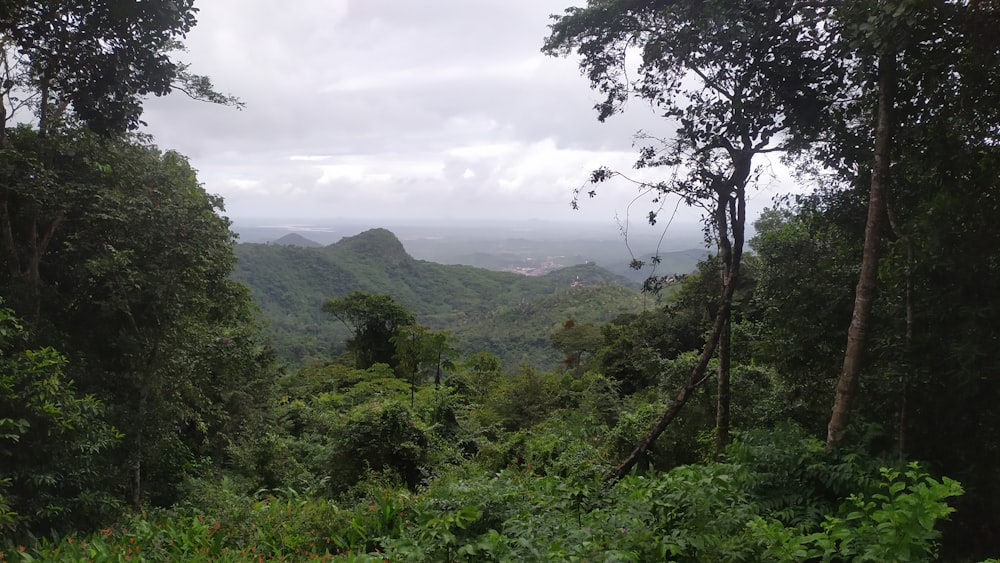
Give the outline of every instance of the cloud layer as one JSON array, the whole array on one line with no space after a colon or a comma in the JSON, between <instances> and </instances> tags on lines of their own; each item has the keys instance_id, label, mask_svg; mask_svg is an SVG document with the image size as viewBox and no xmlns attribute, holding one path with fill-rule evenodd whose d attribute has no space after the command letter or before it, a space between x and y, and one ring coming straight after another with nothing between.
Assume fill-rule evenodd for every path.
<instances>
[{"instance_id":1,"label":"cloud layer","mask_svg":"<svg viewBox=\"0 0 1000 563\"><path fill-rule=\"evenodd\" d=\"M551 13L561 13L569 4L562 0L515 2L508 0L298 0L281 4L256 0L214 0L199 3L199 24L186 40L188 52L182 55L195 72L209 75L220 90L239 96L247 105L243 111L196 102L177 94L148 102L145 119L158 144L190 156L208 190L225 196L229 214L236 217L366 217L444 219L528 219L612 221L637 193L627 182L603 187L599 196L574 213L569 206L573 190L585 184L590 170L602 165L627 170L636 157L631 138L638 129L653 130L666 127L649 108L637 103L624 115L599 124L592 108L597 97L577 71L576 60L552 59L539 52Z\"/></svg>"}]
</instances>

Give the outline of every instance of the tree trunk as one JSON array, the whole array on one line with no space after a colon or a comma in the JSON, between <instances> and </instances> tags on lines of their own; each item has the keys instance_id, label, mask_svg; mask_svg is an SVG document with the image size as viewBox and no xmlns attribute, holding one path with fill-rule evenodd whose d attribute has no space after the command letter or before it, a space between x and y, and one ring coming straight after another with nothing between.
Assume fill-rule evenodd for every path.
<instances>
[{"instance_id":1,"label":"tree trunk","mask_svg":"<svg viewBox=\"0 0 1000 563\"><path fill-rule=\"evenodd\" d=\"M904 272L905 284L904 292L905 324L903 358L899 371L899 404L897 438L897 446L900 453L905 453L907 441L906 429L908 422L908 385L913 366L914 307L913 292L913 282L914 246L912 240L897 217L891 200L887 199L887 216L894 234L904 246L906 253L906 264Z\"/></svg>"},{"instance_id":2,"label":"tree trunk","mask_svg":"<svg viewBox=\"0 0 1000 563\"><path fill-rule=\"evenodd\" d=\"M9 89L0 89L0 150L10 149L10 143L6 131L6 124L8 115L4 99L9 94ZM0 54L0 70L7 71L6 55L5 51ZM8 74L4 71L3 75Z\"/></svg>"},{"instance_id":3,"label":"tree trunk","mask_svg":"<svg viewBox=\"0 0 1000 563\"><path fill-rule=\"evenodd\" d=\"M0 245L2 245L4 254L8 264L8 271L12 279L16 278L20 272L20 266L13 235L13 222L9 208L8 200L10 192L6 185L0 188Z\"/></svg>"},{"instance_id":4,"label":"tree trunk","mask_svg":"<svg viewBox=\"0 0 1000 563\"><path fill-rule=\"evenodd\" d=\"M645 453L649 447L676 418L695 390L709 377L706 373L709 362L715 354L724 330L729 322L736 277L739 266L738 262L734 262L730 274L730 280L724 281L720 304L716 314L712 330L699 357L698 361L685 382L661 417L638 443L630 454L605 478L605 482L612 483L616 482L628 474ZM730 209L731 196L727 193L719 193L716 212L716 220L727 222L727 209ZM741 257L742 235L733 239L739 243L732 253L723 251L736 261ZM723 245L728 247L729 243L726 227L720 229L720 240L724 239ZM743 190L738 190L737 197L743 194ZM738 203L738 209L742 210L743 206Z\"/></svg>"},{"instance_id":5,"label":"tree trunk","mask_svg":"<svg viewBox=\"0 0 1000 563\"><path fill-rule=\"evenodd\" d=\"M604 480L609 483L614 483L627 475L644 454L649 447L675 419L692 394L708 377L706 373L709 362L714 355L725 323L730 311L730 302L724 299L717 313L713 329L696 365L692 370L688 378L662 416L638 443L633 450Z\"/></svg>"},{"instance_id":6,"label":"tree trunk","mask_svg":"<svg viewBox=\"0 0 1000 563\"><path fill-rule=\"evenodd\" d=\"M720 231L720 246L722 294L729 304L730 308L719 336L718 351L719 364L718 368L715 440L715 455L721 455L730 438L731 368L731 310L732 300L738 280L744 242L745 216L745 188L750 172L750 159L742 154L734 156L733 195L727 198L726 205L718 208L717 226ZM728 224L733 235L730 243L728 232L723 230Z\"/></svg>"},{"instance_id":7,"label":"tree trunk","mask_svg":"<svg viewBox=\"0 0 1000 563\"><path fill-rule=\"evenodd\" d=\"M715 438L715 451L716 457L720 455L729 441L730 427L730 400L731 348L731 318L727 318L720 334L718 348L719 365L718 370L717 393L716 429Z\"/></svg>"},{"instance_id":8,"label":"tree trunk","mask_svg":"<svg viewBox=\"0 0 1000 563\"><path fill-rule=\"evenodd\" d=\"M875 159L870 188L870 195L860 276L857 286L853 313L849 330L842 371L837 383L834 403L828 427L826 449L833 449L840 444L850 419L851 407L857 393L869 324L877 287L878 259L883 218L886 214L886 198L890 174L892 135L892 114L896 76L895 53L883 53L878 60L878 98L877 121L875 132Z\"/></svg>"},{"instance_id":9,"label":"tree trunk","mask_svg":"<svg viewBox=\"0 0 1000 563\"><path fill-rule=\"evenodd\" d=\"M130 503L133 509L137 512L141 510L142 504L142 485L143 481L142 462L144 455L143 448L145 447L143 426L145 422L147 411L148 390L144 381L139 393L137 421L133 431L135 436L133 447L132 479Z\"/></svg>"},{"instance_id":10,"label":"tree trunk","mask_svg":"<svg viewBox=\"0 0 1000 563\"><path fill-rule=\"evenodd\" d=\"M438 353L436 367L434 383L436 389L440 387L441 379L441 365L442 353L439 347Z\"/></svg>"},{"instance_id":11,"label":"tree trunk","mask_svg":"<svg viewBox=\"0 0 1000 563\"><path fill-rule=\"evenodd\" d=\"M732 151L733 171L729 179L719 179L715 216L716 225L719 235L720 259L722 266L722 287L720 301L711 332L695 366L686 381L662 416L638 443L630 454L605 478L605 482L615 483L629 473L639 460L643 458L647 449L676 418L693 393L708 377L706 373L709 362L720 346L723 336L730 328L732 301L738 279L745 239L746 203L745 193L752 166L752 146L745 142L748 151ZM720 355L720 368L725 365L725 376L720 370L719 399L717 406L716 448L720 451L729 437L729 409L730 393L729 388L730 340L727 334L723 353L725 360ZM732 231L732 241L728 238Z\"/></svg>"}]
</instances>

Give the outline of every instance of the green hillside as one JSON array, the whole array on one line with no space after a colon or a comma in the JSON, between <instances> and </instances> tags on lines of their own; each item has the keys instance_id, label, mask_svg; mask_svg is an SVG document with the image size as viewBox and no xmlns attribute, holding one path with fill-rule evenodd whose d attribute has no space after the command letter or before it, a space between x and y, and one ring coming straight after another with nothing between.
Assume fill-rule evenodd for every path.
<instances>
[{"instance_id":1,"label":"green hillside","mask_svg":"<svg viewBox=\"0 0 1000 563\"><path fill-rule=\"evenodd\" d=\"M511 305L501 306L457 331L462 349L478 351L483 350L498 354L509 363L525 360L534 365L549 366L563 359L549 345L549 336L569 318L581 323L603 323L623 313L640 311L642 307L642 296L633 289L619 284L605 284L593 286L581 286L558 289L554 293Z\"/></svg>"},{"instance_id":2,"label":"green hillside","mask_svg":"<svg viewBox=\"0 0 1000 563\"><path fill-rule=\"evenodd\" d=\"M557 324L569 317L585 322L600 322L641 307L641 299L632 282L592 264L579 265L535 277L458 265L444 265L412 258L394 234L384 229L373 229L322 248L313 248L260 244L241 244L236 247L238 261L234 277L248 285L268 322L270 332L281 359L294 364L306 358L338 353L348 335L347 329L319 309L326 298L343 296L357 290L389 294L417 315L419 323L452 331L465 351L492 351L511 361L526 356L533 359L556 361L548 349L547 336Z\"/></svg>"}]
</instances>

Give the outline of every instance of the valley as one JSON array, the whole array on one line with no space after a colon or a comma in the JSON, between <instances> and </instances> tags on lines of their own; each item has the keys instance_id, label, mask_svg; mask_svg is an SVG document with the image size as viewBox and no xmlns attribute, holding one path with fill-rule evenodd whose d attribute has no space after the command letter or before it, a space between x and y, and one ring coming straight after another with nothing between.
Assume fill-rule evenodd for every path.
<instances>
[{"instance_id":1,"label":"valley","mask_svg":"<svg viewBox=\"0 0 1000 563\"><path fill-rule=\"evenodd\" d=\"M403 242L390 230L375 228L324 246L309 245L308 233L283 234L272 243L241 243L235 248L238 260L233 278L246 284L263 312L268 332L282 361L294 365L315 358L339 355L350 331L319 308L325 299L343 296L356 290L390 295L415 314L418 322L436 330L449 330L462 350L493 352L511 366L522 361L552 368L561 359L549 344L549 335L567 319L589 323L603 323L623 314L639 312L655 304L655 298L638 292L639 282L604 268L592 261L571 265L565 254L542 261L536 253L571 246L566 242L526 241L515 254L527 262L538 260L545 264L527 275L520 271L507 271L494 259L494 269L460 264L444 264L411 256ZM502 256L502 244L481 252L485 256ZM441 248L463 248L455 239L441 243ZM678 257L678 265L693 252Z\"/></svg>"}]
</instances>

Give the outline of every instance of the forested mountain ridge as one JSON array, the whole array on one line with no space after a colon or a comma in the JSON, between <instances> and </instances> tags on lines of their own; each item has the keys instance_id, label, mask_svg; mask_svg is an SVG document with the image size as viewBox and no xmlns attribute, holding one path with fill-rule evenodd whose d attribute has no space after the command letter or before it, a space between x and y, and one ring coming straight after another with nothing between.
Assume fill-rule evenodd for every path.
<instances>
[{"instance_id":1,"label":"forested mountain ridge","mask_svg":"<svg viewBox=\"0 0 1000 563\"><path fill-rule=\"evenodd\" d=\"M462 349L466 343L486 346L468 350L496 352L508 360L518 360L522 355L545 362L556 359L547 342L548 334L571 315L578 322L604 322L622 313L641 311L643 301L631 281L592 264L582 264L535 277L459 265L444 265L412 258L397 237L387 229L372 229L318 249L267 244L240 244L236 246L237 262L233 278L246 284L261 308L280 358L293 364L309 357L319 357L341 348L350 331L319 308L325 299L344 296L356 290L390 295L417 316L420 324L452 331ZM505 335L520 334L512 343Z\"/></svg>"},{"instance_id":2,"label":"forested mountain ridge","mask_svg":"<svg viewBox=\"0 0 1000 563\"><path fill-rule=\"evenodd\" d=\"M267 309L324 347L338 342L296 315L299 305L336 327L320 310L352 327L345 353L290 367L278 364L247 286L231 278L237 262L232 225L186 159L136 134L143 98L185 83L214 101L228 101L170 57L194 22L193 0L113 3L22 1L0 3L0 111L0 470L0 563L11 561L829 561L994 561L1000 550L1000 346L1000 261L988 250L1000 247L1000 144L1000 4L993 2L773 2L592 0L553 19L546 52L577 55L593 86L609 97L595 108L607 119L631 98L647 101L670 123L671 139L639 137L637 168L651 168L652 224L668 194L708 211L706 235L718 251L653 307L603 323L587 322L641 304L630 289L590 263L536 279L413 260L392 233L379 228L322 249L252 248L255 280L276 300ZM756 189L765 152L786 152L818 189L763 213L747 239L747 191ZM531 357L512 368L484 349L498 333L521 348L545 344L560 352L562 365L550 367ZM628 178L602 167L591 181ZM464 343L429 324L464 330ZM19 109L34 113L33 124L12 115ZM639 59L638 72L623 72L627 59Z\"/></svg>"}]
</instances>

